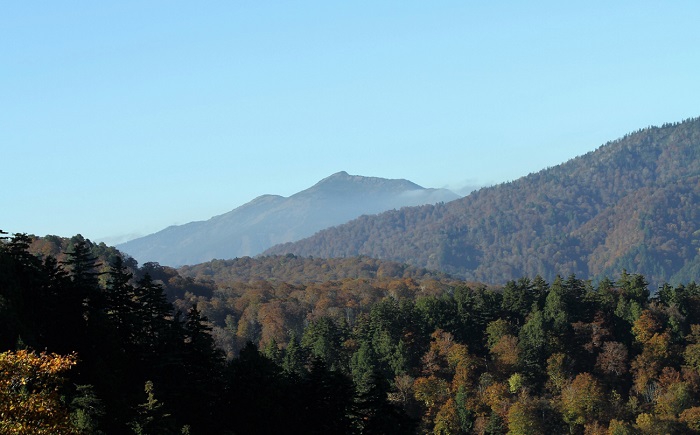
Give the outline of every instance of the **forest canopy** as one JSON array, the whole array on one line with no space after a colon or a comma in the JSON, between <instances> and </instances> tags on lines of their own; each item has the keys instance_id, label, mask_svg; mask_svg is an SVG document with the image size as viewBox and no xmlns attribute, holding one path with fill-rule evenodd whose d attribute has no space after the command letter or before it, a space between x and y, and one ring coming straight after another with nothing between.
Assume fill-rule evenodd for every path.
<instances>
[{"instance_id":1,"label":"forest canopy","mask_svg":"<svg viewBox=\"0 0 700 435\"><path fill-rule=\"evenodd\" d=\"M472 433L485 434L572 433L700 433L700 288L692 281L651 290L644 276L621 271L615 276L594 282L571 274L548 281L540 277L514 277L499 288L386 266L383 274L369 273L364 259L325 264L328 269L353 266L366 275L354 276L346 270L324 271L342 278L323 280L264 280L254 273L244 281L188 276L151 262L140 267L117 251L81 238L46 240L18 234L0 243L0 386L3 403L21 403L10 412L0 406L3 433L214 434L280 433ZM290 270L302 270L305 262L287 256L250 260L249 269L291 260ZM309 261L308 277L325 268Z\"/></svg>"}]
</instances>

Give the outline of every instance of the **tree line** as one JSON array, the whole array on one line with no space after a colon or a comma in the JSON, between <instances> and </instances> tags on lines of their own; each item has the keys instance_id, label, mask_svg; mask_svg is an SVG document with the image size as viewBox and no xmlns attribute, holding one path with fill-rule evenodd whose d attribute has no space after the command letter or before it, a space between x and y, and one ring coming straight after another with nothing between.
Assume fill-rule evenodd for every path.
<instances>
[{"instance_id":1,"label":"tree line","mask_svg":"<svg viewBox=\"0 0 700 435\"><path fill-rule=\"evenodd\" d=\"M540 277L516 279L497 289L460 281L404 278L350 279L321 283L250 282L213 284L191 281L151 264L139 268L132 260L116 255L101 267L89 241L76 238L62 257L30 253L31 238L20 233L0 245L0 433L127 433L146 434L334 433L539 434L544 433L615 434L700 433L700 288L695 283L664 285L652 294L644 276L623 272L614 280L604 279L596 284L572 275L548 282ZM192 292L202 288L208 289L203 296Z\"/></svg>"}]
</instances>

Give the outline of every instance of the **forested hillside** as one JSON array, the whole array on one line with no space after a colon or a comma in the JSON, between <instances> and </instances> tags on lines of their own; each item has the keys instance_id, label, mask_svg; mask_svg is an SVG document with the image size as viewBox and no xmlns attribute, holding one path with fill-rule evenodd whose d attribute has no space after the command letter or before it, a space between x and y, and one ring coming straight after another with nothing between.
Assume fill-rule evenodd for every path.
<instances>
[{"instance_id":1,"label":"forested hillside","mask_svg":"<svg viewBox=\"0 0 700 435\"><path fill-rule=\"evenodd\" d=\"M693 282L675 286L665 285L652 298L644 276L622 272L596 285L573 275L547 282L542 277L510 279L499 289L428 274L406 274L410 268L395 267L400 276L376 275L366 258L325 263L327 268L346 269L347 278L322 282L258 280L253 272L287 260L289 272L306 263L313 278L318 263L291 257L248 259L224 279L203 281L181 276L176 270L151 263L141 266L81 237L39 239L22 235L0 242L0 433L109 434L256 434L260 433L341 434L473 433L478 434L700 434L700 288ZM351 269L368 275L350 279Z\"/></svg>"},{"instance_id":2,"label":"forested hillside","mask_svg":"<svg viewBox=\"0 0 700 435\"><path fill-rule=\"evenodd\" d=\"M623 268L646 276L654 288L665 282L680 283L694 278L700 271L700 175L700 117L680 123L646 128L609 143L590 153L511 182L479 190L464 198L445 204L429 205L386 212L377 216L363 216L347 224L329 229L301 241L271 248L266 254L287 254L330 258L362 255L401 262L454 274L470 280L502 284L514 276L542 276L550 280L558 273L600 278L613 275Z\"/></svg>"},{"instance_id":3,"label":"forested hillside","mask_svg":"<svg viewBox=\"0 0 700 435\"><path fill-rule=\"evenodd\" d=\"M246 257L229 260L216 260L192 266L184 266L177 269L181 276L194 278L198 280L210 280L218 284L223 284L230 282L279 281L294 284L317 282L336 281L346 279L383 279L406 278L413 279L446 278L445 274L390 261L379 260L367 257L336 258L328 259L300 257L289 254L284 256L266 256L254 258Z\"/></svg>"}]
</instances>

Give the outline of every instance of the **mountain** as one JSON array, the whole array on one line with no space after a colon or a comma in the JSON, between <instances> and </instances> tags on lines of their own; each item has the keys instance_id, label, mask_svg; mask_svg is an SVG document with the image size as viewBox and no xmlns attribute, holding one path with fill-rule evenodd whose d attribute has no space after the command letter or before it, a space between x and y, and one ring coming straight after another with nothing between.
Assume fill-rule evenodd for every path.
<instances>
[{"instance_id":1,"label":"mountain","mask_svg":"<svg viewBox=\"0 0 700 435\"><path fill-rule=\"evenodd\" d=\"M291 254L319 257L345 257L362 255L391 260L442 271L471 280L498 284L515 277L540 275L550 280L558 274L599 278L605 276L613 278L623 270L642 274L653 284L686 282L700 279L700 117L683 122L642 129L569 161L508 183L481 189L454 202L389 211L377 216L364 216L341 226L325 230L307 239L270 248L265 254Z\"/></svg>"},{"instance_id":2,"label":"mountain","mask_svg":"<svg viewBox=\"0 0 700 435\"><path fill-rule=\"evenodd\" d=\"M275 195L263 195L229 212L210 219L167 228L159 232L118 245L118 249L132 256L140 262L156 262L171 266L200 263L205 261L255 255L276 244L298 240L330 226L341 224L365 214L374 214L395 208L455 200L460 197L447 189L427 189L409 181L350 175L345 172L339 172L324 179L313 186L287 198Z\"/></svg>"}]
</instances>

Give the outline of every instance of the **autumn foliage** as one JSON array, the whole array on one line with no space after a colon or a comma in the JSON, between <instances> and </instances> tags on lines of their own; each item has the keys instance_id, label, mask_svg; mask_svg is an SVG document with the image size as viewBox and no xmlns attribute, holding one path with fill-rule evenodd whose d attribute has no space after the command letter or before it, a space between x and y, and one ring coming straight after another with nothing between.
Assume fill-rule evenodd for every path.
<instances>
[{"instance_id":1,"label":"autumn foliage","mask_svg":"<svg viewBox=\"0 0 700 435\"><path fill-rule=\"evenodd\" d=\"M0 353L0 434L68 434L77 433L70 421L70 414L67 408L60 400L60 392L64 379L64 374L76 364L76 357L72 355L64 356L44 353L38 354L25 350Z\"/></svg>"},{"instance_id":2,"label":"autumn foliage","mask_svg":"<svg viewBox=\"0 0 700 435\"><path fill-rule=\"evenodd\" d=\"M698 433L700 429L700 288L694 282L650 290L644 277L623 271L613 280L588 281L572 275L557 278L550 284L540 277L512 280L500 289L358 258L325 264L296 257L268 257L235 265L237 272L207 275L205 268L192 277L150 262L138 268L133 262L80 238L65 242L58 261L51 244L20 235L0 244L0 411L0 433L213 434L297 433L574 434L625 434ZM273 266L290 279L261 279L260 271ZM45 254L32 253L31 246L41 246Z\"/></svg>"}]
</instances>

